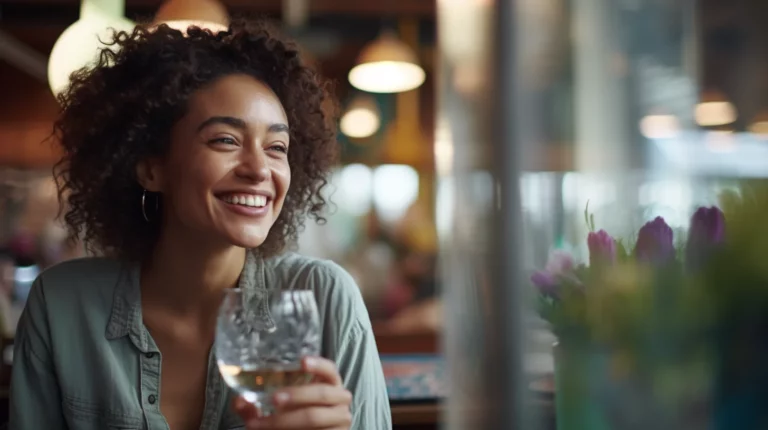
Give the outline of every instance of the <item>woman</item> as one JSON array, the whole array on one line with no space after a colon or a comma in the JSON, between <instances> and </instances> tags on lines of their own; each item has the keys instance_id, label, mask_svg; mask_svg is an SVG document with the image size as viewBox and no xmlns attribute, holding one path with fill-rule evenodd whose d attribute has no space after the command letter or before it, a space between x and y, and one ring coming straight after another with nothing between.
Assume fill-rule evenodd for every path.
<instances>
[{"instance_id":1,"label":"woman","mask_svg":"<svg viewBox=\"0 0 768 430\"><path fill-rule=\"evenodd\" d=\"M116 34L112 47L103 52L96 68L73 75L71 87L58 98L64 108L55 128L65 154L55 170L61 198L67 200L66 225L90 246L108 257L68 261L42 273L35 283L18 329L11 389L11 428L16 430L89 429L382 429L391 427L386 388L367 312L353 279L336 264L282 252L294 240L306 214L318 220L325 203L321 193L335 154L334 130L323 106L330 98L316 73L301 62L297 48L273 36L263 25L239 23L218 34L191 28L186 36L167 27ZM276 392L277 413L265 418L240 398L234 400L219 375L211 350L222 289L235 288L309 288L315 292L322 324L322 357L311 357L302 364L314 375L312 384Z\"/></svg>"}]
</instances>

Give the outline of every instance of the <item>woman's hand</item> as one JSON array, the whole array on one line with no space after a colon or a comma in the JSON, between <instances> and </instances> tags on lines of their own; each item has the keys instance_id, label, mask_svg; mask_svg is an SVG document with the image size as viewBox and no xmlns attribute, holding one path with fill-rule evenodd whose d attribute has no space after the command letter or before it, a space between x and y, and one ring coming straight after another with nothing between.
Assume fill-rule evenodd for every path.
<instances>
[{"instance_id":1,"label":"woman's hand","mask_svg":"<svg viewBox=\"0 0 768 430\"><path fill-rule=\"evenodd\" d=\"M308 357L301 362L304 370L313 375L313 382L307 385L285 388L274 393L273 399L275 410L273 415L262 417L256 407L241 397L234 400L234 408L246 424L246 430L266 429L273 430L293 429L300 430L320 429L327 430L346 430L350 428L351 420L350 406L353 395L343 387L341 378L334 362L320 357Z\"/></svg>"}]
</instances>

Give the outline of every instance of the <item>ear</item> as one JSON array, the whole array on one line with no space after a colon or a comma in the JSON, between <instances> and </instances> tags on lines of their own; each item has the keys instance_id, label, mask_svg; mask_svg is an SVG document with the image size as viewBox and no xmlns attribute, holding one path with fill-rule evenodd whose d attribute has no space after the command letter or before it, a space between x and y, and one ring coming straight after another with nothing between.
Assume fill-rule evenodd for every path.
<instances>
[{"instance_id":1,"label":"ear","mask_svg":"<svg viewBox=\"0 0 768 430\"><path fill-rule=\"evenodd\" d=\"M158 159L147 159L139 162L136 167L136 176L139 183L145 190L152 192L160 193L164 191L163 170L161 164Z\"/></svg>"}]
</instances>

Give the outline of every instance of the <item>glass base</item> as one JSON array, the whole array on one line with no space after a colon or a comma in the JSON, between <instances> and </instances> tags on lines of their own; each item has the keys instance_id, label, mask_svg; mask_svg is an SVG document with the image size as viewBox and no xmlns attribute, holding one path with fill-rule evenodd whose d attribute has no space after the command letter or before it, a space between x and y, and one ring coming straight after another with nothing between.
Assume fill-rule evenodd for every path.
<instances>
[{"instance_id":1,"label":"glass base","mask_svg":"<svg viewBox=\"0 0 768 430\"><path fill-rule=\"evenodd\" d=\"M255 392L240 392L241 396L247 401L255 405L259 410L261 416L271 416L274 412L274 406L271 395L263 392L259 393Z\"/></svg>"}]
</instances>

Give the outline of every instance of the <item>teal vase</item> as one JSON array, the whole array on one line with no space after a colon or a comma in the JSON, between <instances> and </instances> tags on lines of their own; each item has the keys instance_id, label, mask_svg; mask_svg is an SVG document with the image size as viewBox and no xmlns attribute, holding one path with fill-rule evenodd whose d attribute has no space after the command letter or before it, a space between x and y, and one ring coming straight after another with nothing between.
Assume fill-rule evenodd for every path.
<instances>
[{"instance_id":1,"label":"teal vase","mask_svg":"<svg viewBox=\"0 0 768 430\"><path fill-rule=\"evenodd\" d=\"M610 430L598 396L600 384L607 382L605 376L608 369L608 362L607 355L583 345L565 345L556 343L554 347L555 367L555 396L556 430Z\"/></svg>"}]
</instances>

